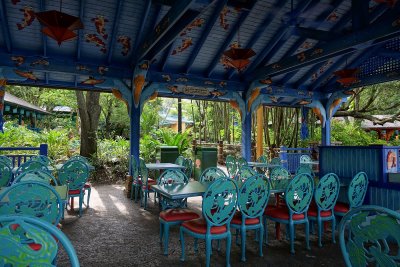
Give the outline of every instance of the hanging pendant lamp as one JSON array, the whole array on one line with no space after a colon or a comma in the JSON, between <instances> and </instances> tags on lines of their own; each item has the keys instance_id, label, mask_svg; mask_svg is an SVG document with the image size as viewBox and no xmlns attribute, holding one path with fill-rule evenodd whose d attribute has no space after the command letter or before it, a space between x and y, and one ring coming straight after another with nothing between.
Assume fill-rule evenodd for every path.
<instances>
[{"instance_id":1,"label":"hanging pendant lamp","mask_svg":"<svg viewBox=\"0 0 400 267\"><path fill-rule=\"evenodd\" d=\"M62 42L73 39L78 35L73 31L83 29L83 24L80 19L80 18L61 12L62 1L60 1L60 11L55 10L47 11L36 13L36 17L43 26L42 33L57 41L58 45L61 45Z\"/></svg>"},{"instance_id":2,"label":"hanging pendant lamp","mask_svg":"<svg viewBox=\"0 0 400 267\"><path fill-rule=\"evenodd\" d=\"M339 82L342 86L347 87L348 87L357 82L358 82L358 78L356 76L357 72L358 74L359 69L355 68L351 69L344 69L334 72L334 75L338 76L337 82Z\"/></svg>"}]
</instances>

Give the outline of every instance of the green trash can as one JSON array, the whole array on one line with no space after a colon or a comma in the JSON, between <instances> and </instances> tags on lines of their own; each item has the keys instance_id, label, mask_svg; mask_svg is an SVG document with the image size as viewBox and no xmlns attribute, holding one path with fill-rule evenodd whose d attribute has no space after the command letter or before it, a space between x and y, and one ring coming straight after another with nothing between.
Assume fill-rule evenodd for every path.
<instances>
[{"instance_id":1,"label":"green trash can","mask_svg":"<svg viewBox=\"0 0 400 267\"><path fill-rule=\"evenodd\" d=\"M174 163L176 159L179 155L178 148L177 146L158 146L156 149L156 162L159 163Z\"/></svg>"},{"instance_id":2,"label":"green trash can","mask_svg":"<svg viewBox=\"0 0 400 267\"><path fill-rule=\"evenodd\" d=\"M197 147L195 151L194 173L195 180L197 180L198 181L201 174L204 170L210 167L217 167L217 148L203 147Z\"/></svg>"}]
</instances>

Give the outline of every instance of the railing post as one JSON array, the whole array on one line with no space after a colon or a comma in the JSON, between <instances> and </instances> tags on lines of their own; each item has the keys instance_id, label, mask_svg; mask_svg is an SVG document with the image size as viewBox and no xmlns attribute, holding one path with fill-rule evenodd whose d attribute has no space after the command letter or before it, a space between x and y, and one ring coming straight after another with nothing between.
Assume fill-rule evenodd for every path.
<instances>
[{"instance_id":1,"label":"railing post","mask_svg":"<svg viewBox=\"0 0 400 267\"><path fill-rule=\"evenodd\" d=\"M39 155L47 156L48 154L48 145L46 144L40 144L39 151Z\"/></svg>"},{"instance_id":2,"label":"railing post","mask_svg":"<svg viewBox=\"0 0 400 267\"><path fill-rule=\"evenodd\" d=\"M279 157L280 157L282 164L283 167L287 169L288 169L288 162L287 147L283 146L281 146L280 149Z\"/></svg>"}]
</instances>

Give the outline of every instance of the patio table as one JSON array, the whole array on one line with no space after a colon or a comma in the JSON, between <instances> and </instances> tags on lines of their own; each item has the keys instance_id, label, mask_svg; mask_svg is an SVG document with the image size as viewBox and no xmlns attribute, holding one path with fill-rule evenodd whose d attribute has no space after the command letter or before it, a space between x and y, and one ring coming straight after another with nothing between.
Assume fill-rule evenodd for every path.
<instances>
[{"instance_id":1,"label":"patio table","mask_svg":"<svg viewBox=\"0 0 400 267\"><path fill-rule=\"evenodd\" d=\"M183 166L171 163L146 163L146 167L150 170L156 170L173 169L185 169L185 167Z\"/></svg>"},{"instance_id":2,"label":"patio table","mask_svg":"<svg viewBox=\"0 0 400 267\"><path fill-rule=\"evenodd\" d=\"M301 164L310 165L319 165L319 161L310 161L306 162L301 162Z\"/></svg>"},{"instance_id":3,"label":"patio table","mask_svg":"<svg viewBox=\"0 0 400 267\"><path fill-rule=\"evenodd\" d=\"M248 162L248 166L253 167L268 168L272 168L279 167L282 165L277 164L273 164L261 162Z\"/></svg>"}]
</instances>

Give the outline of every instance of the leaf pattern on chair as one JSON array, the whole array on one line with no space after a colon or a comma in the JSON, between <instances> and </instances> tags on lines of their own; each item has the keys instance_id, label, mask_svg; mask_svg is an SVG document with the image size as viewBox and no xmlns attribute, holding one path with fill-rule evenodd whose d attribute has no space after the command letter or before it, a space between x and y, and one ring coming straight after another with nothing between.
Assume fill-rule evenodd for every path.
<instances>
[{"instance_id":1,"label":"leaf pattern on chair","mask_svg":"<svg viewBox=\"0 0 400 267\"><path fill-rule=\"evenodd\" d=\"M364 172L360 172L355 175L350 184L348 192L348 196L350 205L351 208L356 207L362 205L365 197L368 185L368 180L367 176Z\"/></svg>"},{"instance_id":2,"label":"leaf pattern on chair","mask_svg":"<svg viewBox=\"0 0 400 267\"><path fill-rule=\"evenodd\" d=\"M52 263L57 254L58 248L57 243L53 236L34 226L19 221L18 224L4 223L0 223L0 265L3 266L54 266ZM32 244L36 244L39 249L36 250L32 248Z\"/></svg>"},{"instance_id":3,"label":"leaf pattern on chair","mask_svg":"<svg viewBox=\"0 0 400 267\"><path fill-rule=\"evenodd\" d=\"M311 168L307 165L303 165L299 166L296 170L296 175L302 173L310 174L313 177L315 177L315 175Z\"/></svg>"},{"instance_id":4,"label":"leaf pattern on chair","mask_svg":"<svg viewBox=\"0 0 400 267\"><path fill-rule=\"evenodd\" d=\"M6 162L0 161L0 187L3 187L7 186L10 181L12 177L12 170Z\"/></svg>"},{"instance_id":5,"label":"leaf pattern on chair","mask_svg":"<svg viewBox=\"0 0 400 267\"><path fill-rule=\"evenodd\" d=\"M182 171L173 169L167 169L162 173L158 179L158 185L165 185L169 184L180 183L184 184L188 183L188 179L187 177Z\"/></svg>"},{"instance_id":6,"label":"leaf pattern on chair","mask_svg":"<svg viewBox=\"0 0 400 267\"><path fill-rule=\"evenodd\" d=\"M336 174L332 173L327 173L329 174L324 175L320 180L315 191L315 199L318 206L323 210L328 210L333 208L335 204L339 194L340 185L339 180Z\"/></svg>"},{"instance_id":7,"label":"leaf pattern on chair","mask_svg":"<svg viewBox=\"0 0 400 267\"><path fill-rule=\"evenodd\" d=\"M54 185L58 185L57 179L52 175L49 173L45 172L41 170L35 170L31 171L28 171L21 174L13 181L13 184L20 182L27 181L35 181L44 182L49 185L53 183Z\"/></svg>"},{"instance_id":8,"label":"leaf pattern on chair","mask_svg":"<svg viewBox=\"0 0 400 267\"><path fill-rule=\"evenodd\" d=\"M399 249L400 243L400 214L385 208L376 206L362 206L352 210L343 217L340 228L341 247L345 260L348 260L354 266L383 266L388 267L400 265L400 253ZM345 236L348 240L343 240Z\"/></svg>"},{"instance_id":9,"label":"leaf pattern on chair","mask_svg":"<svg viewBox=\"0 0 400 267\"><path fill-rule=\"evenodd\" d=\"M235 177L235 181L236 180L238 184L242 184L249 178L257 174L256 170L253 169L253 168L246 166L242 166L237 173Z\"/></svg>"},{"instance_id":10,"label":"leaf pattern on chair","mask_svg":"<svg viewBox=\"0 0 400 267\"><path fill-rule=\"evenodd\" d=\"M269 199L270 187L267 177L263 175L258 174L247 179L246 181L240 189L239 202L239 206L242 213L248 217L253 218L261 216L264 211L265 206L266 206Z\"/></svg>"},{"instance_id":11,"label":"leaf pattern on chair","mask_svg":"<svg viewBox=\"0 0 400 267\"><path fill-rule=\"evenodd\" d=\"M17 176L25 172L30 171L37 170L41 170L45 172L49 172L49 171L47 167L43 162L39 161L31 160L33 161L28 161L19 166L17 170L15 175Z\"/></svg>"},{"instance_id":12,"label":"leaf pattern on chair","mask_svg":"<svg viewBox=\"0 0 400 267\"><path fill-rule=\"evenodd\" d=\"M285 197L287 206L292 212L297 213L303 213L308 207L312 199L313 195L313 181L312 177L308 174L297 174L292 180L287 187Z\"/></svg>"},{"instance_id":13,"label":"leaf pattern on chair","mask_svg":"<svg viewBox=\"0 0 400 267\"><path fill-rule=\"evenodd\" d=\"M302 163L306 163L311 162L311 157L308 155L301 155L300 158L300 164Z\"/></svg>"},{"instance_id":14,"label":"leaf pattern on chair","mask_svg":"<svg viewBox=\"0 0 400 267\"><path fill-rule=\"evenodd\" d=\"M227 178L223 178L215 181L208 189L205 193L203 197L203 204L202 209L203 213L203 217L214 226L219 226L224 224L228 222L233 216L236 210L237 198L237 188L236 183L231 179Z\"/></svg>"},{"instance_id":15,"label":"leaf pattern on chair","mask_svg":"<svg viewBox=\"0 0 400 267\"><path fill-rule=\"evenodd\" d=\"M228 155L226 158L226 166L228 173L231 178L235 176L238 170L238 169L235 157L231 156L233 155Z\"/></svg>"},{"instance_id":16,"label":"leaf pattern on chair","mask_svg":"<svg viewBox=\"0 0 400 267\"><path fill-rule=\"evenodd\" d=\"M223 170L220 169L216 167L210 167L203 171L203 172L200 176L200 181L203 182L211 182L219 178L226 177L226 175Z\"/></svg>"},{"instance_id":17,"label":"leaf pattern on chair","mask_svg":"<svg viewBox=\"0 0 400 267\"><path fill-rule=\"evenodd\" d=\"M273 189L282 189L286 188L289 183L291 179L288 170L282 167L274 167L270 175L270 181L272 190Z\"/></svg>"},{"instance_id":18,"label":"leaf pattern on chair","mask_svg":"<svg viewBox=\"0 0 400 267\"><path fill-rule=\"evenodd\" d=\"M11 215L15 214L26 215L30 215L44 220L52 224L57 224L61 215L60 212L60 208L62 211L62 204L60 198L55 191L51 190L51 187L43 183L32 181L30 182L22 182L9 187L2 195L0 201L0 215Z\"/></svg>"},{"instance_id":19,"label":"leaf pattern on chair","mask_svg":"<svg viewBox=\"0 0 400 267\"><path fill-rule=\"evenodd\" d=\"M61 168L58 173L58 180L59 178L61 184L65 185L68 184L69 190L75 190L80 189L83 187L89 176L89 173L87 165L83 162L79 160L70 160L64 164Z\"/></svg>"}]
</instances>

